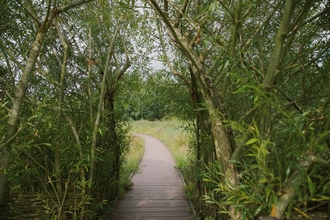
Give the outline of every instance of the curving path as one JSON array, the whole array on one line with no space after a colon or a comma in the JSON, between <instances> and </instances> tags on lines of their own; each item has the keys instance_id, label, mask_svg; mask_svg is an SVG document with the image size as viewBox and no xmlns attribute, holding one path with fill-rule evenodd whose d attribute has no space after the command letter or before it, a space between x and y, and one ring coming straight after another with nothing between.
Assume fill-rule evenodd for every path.
<instances>
[{"instance_id":1,"label":"curving path","mask_svg":"<svg viewBox=\"0 0 330 220\"><path fill-rule=\"evenodd\" d=\"M125 219L166 220L170 219L172 220L195 219L185 195L182 189L183 183L179 173L174 167L175 163L170 153L165 145L155 138L147 135L143 135L137 134L145 139L145 152L140 165L140 172L132 177L132 181L134 184L130 191L125 195L124 199L120 201L115 215L110 219Z\"/></svg>"}]
</instances>

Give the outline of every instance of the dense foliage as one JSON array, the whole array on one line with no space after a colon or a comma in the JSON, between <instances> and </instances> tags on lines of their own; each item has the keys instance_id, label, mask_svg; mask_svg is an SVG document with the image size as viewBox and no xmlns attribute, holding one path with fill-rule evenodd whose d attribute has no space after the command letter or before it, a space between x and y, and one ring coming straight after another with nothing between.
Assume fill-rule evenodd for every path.
<instances>
[{"instance_id":1,"label":"dense foliage","mask_svg":"<svg viewBox=\"0 0 330 220\"><path fill-rule=\"evenodd\" d=\"M329 68L330 4L328 0L299 0L211 1L169 0L123 1L91 0L61 1L18 1L0 0L0 78L0 128L2 140L0 146L0 204L15 195L37 195L46 214L58 218L95 218L105 212L105 204L110 204L117 199L124 186L120 176L125 155L129 146L127 123L132 119L156 120L174 116L186 121L194 137L192 149L196 158L185 169L189 190L202 219L252 219L269 214L281 219L296 215L306 216L315 209L329 205L330 181L329 167L330 155L330 111ZM154 68L149 64L152 59L163 60L162 66Z\"/></svg>"},{"instance_id":2,"label":"dense foliage","mask_svg":"<svg viewBox=\"0 0 330 220\"><path fill-rule=\"evenodd\" d=\"M9 207L8 212L0 211L5 215L19 213L14 219L33 214L37 216L46 213L51 218L93 219L104 215L107 207L117 199L128 184L121 179L120 172L129 144L127 120L120 113L115 105L116 93L124 74L132 72L132 61L139 62L138 56L142 55L132 47L133 38L127 39L127 30L119 27L132 24L131 19L136 15L125 3L111 4L106 1L77 1L73 2L59 1L10 1L2 0L1 16L8 14L1 21L1 39L0 43L1 53L1 131L3 138L0 149L0 197L5 204L18 195L30 195L31 200L21 201L29 205L29 201L37 201L37 205L30 209L28 213L20 213L17 207ZM133 24L130 28L131 33L138 29Z\"/></svg>"},{"instance_id":3,"label":"dense foliage","mask_svg":"<svg viewBox=\"0 0 330 220\"><path fill-rule=\"evenodd\" d=\"M190 175L191 187L202 218L227 219L252 219L262 215L270 215L279 219L288 218L293 214L304 216L321 206L325 211L329 204L329 158L330 154L329 109L329 71L329 30L322 24L329 23L329 1L323 1L221 1L195 2L187 1L165 2L150 0L149 4L164 23L158 24L161 46L164 56L164 61L173 74L183 80L192 96L192 104L195 109L195 115L190 122L194 125L196 161L189 172L199 175ZM206 203L200 201L201 195ZM168 35L161 35L167 31Z\"/></svg>"}]
</instances>

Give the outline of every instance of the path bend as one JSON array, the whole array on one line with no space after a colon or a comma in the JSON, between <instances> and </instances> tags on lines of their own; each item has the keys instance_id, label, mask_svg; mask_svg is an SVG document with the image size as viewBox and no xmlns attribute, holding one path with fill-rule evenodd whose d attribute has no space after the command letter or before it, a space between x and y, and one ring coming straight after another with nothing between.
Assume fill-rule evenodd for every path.
<instances>
[{"instance_id":1,"label":"path bend","mask_svg":"<svg viewBox=\"0 0 330 220\"><path fill-rule=\"evenodd\" d=\"M116 219L118 220L125 219L166 220L182 220L195 219L195 218L185 194L182 189L183 183L179 171L174 168L175 164L173 157L166 146L156 138L147 135L135 134L145 139L145 151L140 164L140 172L132 176L133 187L126 193L124 198L119 202L116 213L111 219Z\"/></svg>"}]
</instances>

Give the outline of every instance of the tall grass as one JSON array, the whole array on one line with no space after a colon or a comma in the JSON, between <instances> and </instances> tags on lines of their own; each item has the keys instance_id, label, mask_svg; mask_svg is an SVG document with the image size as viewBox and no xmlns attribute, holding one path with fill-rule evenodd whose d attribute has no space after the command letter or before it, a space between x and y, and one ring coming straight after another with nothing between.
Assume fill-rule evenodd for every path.
<instances>
[{"instance_id":1,"label":"tall grass","mask_svg":"<svg viewBox=\"0 0 330 220\"><path fill-rule=\"evenodd\" d=\"M170 151L176 162L176 166L180 169L184 167L189 165L189 161L192 157L189 147L189 136L188 132L184 128L183 123L178 120L174 120L151 121L142 120L138 121L133 121L131 129L132 133L137 133L149 135L154 137L158 139L166 145Z\"/></svg>"},{"instance_id":2,"label":"tall grass","mask_svg":"<svg viewBox=\"0 0 330 220\"><path fill-rule=\"evenodd\" d=\"M144 151L144 140L140 137L135 136L131 136L130 139L131 139L131 143L128 150L127 154L125 156L125 160L123 164L122 170L121 177L124 181L129 179L130 175L133 173L139 172L138 171L139 163L143 155Z\"/></svg>"}]
</instances>

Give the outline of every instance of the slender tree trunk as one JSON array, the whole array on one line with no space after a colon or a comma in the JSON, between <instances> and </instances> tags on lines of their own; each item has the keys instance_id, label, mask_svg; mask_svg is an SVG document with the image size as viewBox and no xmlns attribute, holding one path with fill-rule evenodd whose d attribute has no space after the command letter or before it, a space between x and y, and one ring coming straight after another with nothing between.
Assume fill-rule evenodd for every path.
<instances>
[{"instance_id":1,"label":"slender tree trunk","mask_svg":"<svg viewBox=\"0 0 330 220\"><path fill-rule=\"evenodd\" d=\"M269 67L264 79L263 84L267 93L271 93L273 91L276 77L279 72L279 68L281 63L284 51L284 45L285 41L290 25L291 19L293 15L294 5L295 0L288 0L286 3L283 14L279 29L275 39L275 43L272 55L270 59ZM271 129L271 123L272 119L271 115L263 115L261 119L261 140L267 140ZM271 110L269 106L265 106L267 110L263 112L268 112L271 114Z\"/></svg>"},{"instance_id":2,"label":"slender tree trunk","mask_svg":"<svg viewBox=\"0 0 330 220\"><path fill-rule=\"evenodd\" d=\"M59 83L59 87L58 104L57 108L58 110L56 118L56 126L55 141L53 145L54 147L55 145L54 154L54 168L56 183L56 188L58 196L60 199L62 195L63 197L63 190L61 170L61 165L60 161L61 155L61 149L59 145L61 142L62 119L62 106L64 98L65 84L65 80L66 72L68 57L68 52L69 48L67 43L62 34L58 25L57 21L55 21L55 26L62 45L64 50L63 55L63 60L61 64L61 73ZM61 204L58 204L58 216L60 220L62 217L62 210L63 208Z\"/></svg>"},{"instance_id":3,"label":"slender tree trunk","mask_svg":"<svg viewBox=\"0 0 330 220\"><path fill-rule=\"evenodd\" d=\"M268 98L272 98L276 81L276 77L280 74L280 67L283 60L288 49L286 48L293 39L298 30L292 30L292 24L291 24L295 8L296 0L287 0L284 9L279 28L277 34L275 38L275 42L272 54L270 59L269 66L267 72L263 81L264 88ZM297 170L291 177L289 182L286 187L285 192L279 198L276 207L276 216L278 219L282 219L285 211L289 203L291 202L295 195L295 185L299 183L303 175ZM260 139L263 141L268 141L272 128L272 122L273 118L271 110L271 106L265 105L261 111L263 114L260 121ZM301 10L299 21L297 21L297 25L301 23L312 5L313 1L307 1ZM288 35L290 32L290 36L288 41ZM265 157L264 161L268 160Z\"/></svg>"},{"instance_id":4,"label":"slender tree trunk","mask_svg":"<svg viewBox=\"0 0 330 220\"><path fill-rule=\"evenodd\" d=\"M109 130L108 138L109 142L109 146L106 147L110 147L112 152L113 152L113 156L111 164L111 174L115 184L114 185L111 192L112 198L116 198L118 194L119 184L120 175L121 153L121 147L118 143L118 137L116 129L116 122L114 112L114 91L109 90L106 95L105 106L108 112L108 124L107 126Z\"/></svg>"},{"instance_id":5,"label":"slender tree trunk","mask_svg":"<svg viewBox=\"0 0 330 220\"><path fill-rule=\"evenodd\" d=\"M196 114L196 126L195 131L196 151L196 155L198 166L198 168L203 169L204 169L204 165L207 165L209 156L209 150L208 152L209 147L208 147L206 139L207 137L207 130L205 124L205 120L204 116L205 112L204 110L201 110L201 100L200 93L197 86L197 82L193 73L191 69L190 68L191 78L191 94L192 100ZM199 195L201 196L205 193L204 192L203 182L201 178L199 178L195 181L197 181L197 187Z\"/></svg>"},{"instance_id":6,"label":"slender tree trunk","mask_svg":"<svg viewBox=\"0 0 330 220\"><path fill-rule=\"evenodd\" d=\"M45 38L46 32L42 29L40 29L37 34L30 53L28 58L20 80L18 86L13 103L11 110L10 109L8 124L7 128L7 132L1 144L0 151L0 205L1 203L1 199L3 195L4 191L4 187L7 170L11 152L12 148L11 145L15 138L18 134L19 118L19 114L21 109L26 90L30 79L30 75L31 75L43 43Z\"/></svg>"},{"instance_id":7,"label":"slender tree trunk","mask_svg":"<svg viewBox=\"0 0 330 220\"><path fill-rule=\"evenodd\" d=\"M89 50L88 61L87 73L88 81L87 90L88 90L89 114L90 114L91 126L93 125L93 104L91 88L91 74L92 60L93 60L92 55L92 37L91 33L92 31L91 26L89 26L88 31L88 46Z\"/></svg>"},{"instance_id":8,"label":"slender tree trunk","mask_svg":"<svg viewBox=\"0 0 330 220\"><path fill-rule=\"evenodd\" d=\"M89 170L89 189L91 189L93 184L94 174L95 168L95 164L96 154L95 156L96 150L97 140L101 119L103 112L104 99L107 87L107 80L109 71L108 70L110 61L113 53L115 41L119 32L121 25L118 25L113 36L110 47L108 53L104 69L103 75L99 100L98 109L94 125L93 136L92 140L91 153L91 166Z\"/></svg>"},{"instance_id":9,"label":"slender tree trunk","mask_svg":"<svg viewBox=\"0 0 330 220\"><path fill-rule=\"evenodd\" d=\"M225 114L223 105L222 100L210 77L201 74L195 77L199 77L199 82L202 89L202 94L207 106L212 129L213 136L216 156L221 165L221 170L227 180L222 179L223 183L228 182L233 185L238 185L238 173L236 168L233 163L229 162L231 158L236 145L231 141L230 137L230 133L225 127L223 123L223 119L225 118ZM240 219L240 213L235 213L235 206L229 206L229 213L232 220Z\"/></svg>"}]
</instances>

